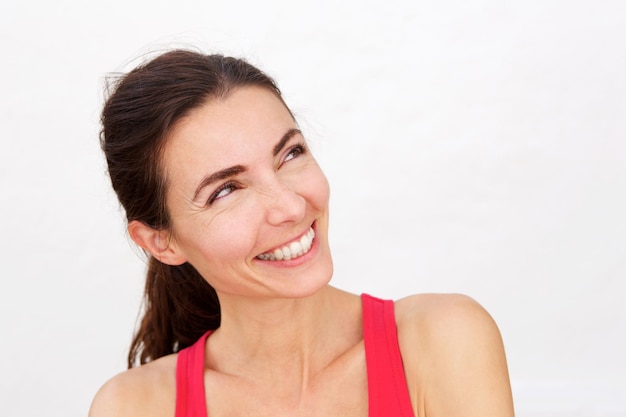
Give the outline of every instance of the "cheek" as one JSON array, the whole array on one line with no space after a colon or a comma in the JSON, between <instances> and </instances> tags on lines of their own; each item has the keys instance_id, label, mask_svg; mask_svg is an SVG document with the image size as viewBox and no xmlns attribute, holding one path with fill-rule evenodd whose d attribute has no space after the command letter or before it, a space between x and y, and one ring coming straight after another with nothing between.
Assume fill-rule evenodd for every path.
<instances>
[{"instance_id":1,"label":"cheek","mask_svg":"<svg viewBox=\"0 0 626 417\"><path fill-rule=\"evenodd\" d=\"M208 221L203 221L197 218L180 228L188 233L178 233L177 241L188 257L190 263L197 268L201 266L210 267L229 263L235 260L241 260L246 258L254 247L255 239L255 222L258 222L258 212L253 205L248 202L241 202L231 208L217 214Z\"/></svg>"},{"instance_id":2,"label":"cheek","mask_svg":"<svg viewBox=\"0 0 626 417\"><path fill-rule=\"evenodd\" d=\"M210 230L208 238L210 239L215 252L219 251L225 258L234 259L232 258L242 259L249 256L255 245L257 234L262 217L258 208L253 199L242 199L229 210L214 218L214 227Z\"/></svg>"}]
</instances>

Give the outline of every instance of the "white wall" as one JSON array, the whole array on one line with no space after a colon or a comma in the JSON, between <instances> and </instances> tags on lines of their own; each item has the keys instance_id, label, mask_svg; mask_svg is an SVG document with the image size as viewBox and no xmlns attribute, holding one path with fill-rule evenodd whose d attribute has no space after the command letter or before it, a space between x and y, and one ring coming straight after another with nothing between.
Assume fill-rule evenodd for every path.
<instances>
[{"instance_id":1,"label":"white wall","mask_svg":"<svg viewBox=\"0 0 626 417\"><path fill-rule=\"evenodd\" d=\"M130 68L141 53L180 44L247 57L276 77L332 184L332 241L336 263L335 286L395 298L414 292L465 292L487 307L501 327L508 354L518 416L626 416L626 79L626 3L620 0L434 1L322 1L299 5L292 1L206 2L87 2L67 1L3 2L0 6L0 189L2 193L0 254L3 265L0 284L0 414L10 416L54 416L85 415L96 388L122 369L141 294L143 265L125 235L123 217L109 187L97 141L104 74Z\"/></svg>"}]
</instances>

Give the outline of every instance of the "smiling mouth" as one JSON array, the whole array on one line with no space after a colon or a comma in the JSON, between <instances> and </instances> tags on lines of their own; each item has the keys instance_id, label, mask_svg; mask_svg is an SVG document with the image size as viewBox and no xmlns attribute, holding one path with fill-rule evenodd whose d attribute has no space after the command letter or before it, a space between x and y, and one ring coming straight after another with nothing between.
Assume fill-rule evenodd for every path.
<instances>
[{"instance_id":1,"label":"smiling mouth","mask_svg":"<svg viewBox=\"0 0 626 417\"><path fill-rule=\"evenodd\" d=\"M315 235L314 227L310 227L308 231L299 239L293 241L288 244L269 252L258 255L256 258L267 261L283 261L297 258L309 252L312 246Z\"/></svg>"}]
</instances>

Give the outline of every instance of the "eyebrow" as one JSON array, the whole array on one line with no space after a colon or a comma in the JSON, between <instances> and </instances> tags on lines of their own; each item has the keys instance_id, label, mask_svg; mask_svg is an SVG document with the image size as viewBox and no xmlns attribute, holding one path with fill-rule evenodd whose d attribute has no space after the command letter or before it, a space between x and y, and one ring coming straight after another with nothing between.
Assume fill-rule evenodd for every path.
<instances>
[{"instance_id":1,"label":"eyebrow","mask_svg":"<svg viewBox=\"0 0 626 417\"><path fill-rule=\"evenodd\" d=\"M194 194L193 201L197 198L202 189L214 183L225 179L242 173L246 171L246 167L240 165L236 165L216 172L202 179L202 180L196 189Z\"/></svg>"},{"instance_id":2,"label":"eyebrow","mask_svg":"<svg viewBox=\"0 0 626 417\"><path fill-rule=\"evenodd\" d=\"M273 156L277 156L284 147L287 142L294 136L297 134L301 134L301 130L294 128L292 128L287 131L282 137L278 143L274 146L273 151Z\"/></svg>"},{"instance_id":3,"label":"eyebrow","mask_svg":"<svg viewBox=\"0 0 626 417\"><path fill-rule=\"evenodd\" d=\"M242 165L235 165L216 172L208 176L204 177L196 189L194 194L193 201L197 198L202 189L216 182L241 174L248 169ZM274 147L272 152L273 156L277 156L291 138L297 134L301 133L300 129L292 128L285 133Z\"/></svg>"}]
</instances>

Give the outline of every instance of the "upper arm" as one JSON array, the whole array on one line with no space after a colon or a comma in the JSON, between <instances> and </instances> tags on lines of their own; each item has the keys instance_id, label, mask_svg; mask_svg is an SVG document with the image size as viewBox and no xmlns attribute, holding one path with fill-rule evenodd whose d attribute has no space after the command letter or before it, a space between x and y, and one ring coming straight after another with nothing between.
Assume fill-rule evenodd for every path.
<instances>
[{"instance_id":1,"label":"upper arm","mask_svg":"<svg viewBox=\"0 0 626 417\"><path fill-rule=\"evenodd\" d=\"M398 303L398 326L400 343L408 381L416 408L429 417L446 416L513 416L512 398L504 349L499 330L490 315L477 303L468 297L456 295L429 295L403 300Z\"/></svg>"}]
</instances>

